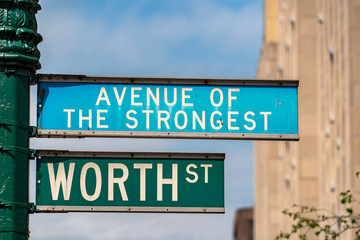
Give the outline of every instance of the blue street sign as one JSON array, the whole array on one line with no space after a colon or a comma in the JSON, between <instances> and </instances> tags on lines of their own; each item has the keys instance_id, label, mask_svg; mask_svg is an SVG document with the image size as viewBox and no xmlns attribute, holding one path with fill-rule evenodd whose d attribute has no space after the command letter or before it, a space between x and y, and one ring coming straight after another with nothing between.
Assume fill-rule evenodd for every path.
<instances>
[{"instance_id":1,"label":"blue street sign","mask_svg":"<svg viewBox=\"0 0 360 240\"><path fill-rule=\"evenodd\" d=\"M80 76L52 75L41 75L38 86L38 136L86 137L88 136L145 137L196 138L238 139L273 139L298 140L298 81L243 80L199 79L131 78L90 77Z\"/></svg>"}]
</instances>

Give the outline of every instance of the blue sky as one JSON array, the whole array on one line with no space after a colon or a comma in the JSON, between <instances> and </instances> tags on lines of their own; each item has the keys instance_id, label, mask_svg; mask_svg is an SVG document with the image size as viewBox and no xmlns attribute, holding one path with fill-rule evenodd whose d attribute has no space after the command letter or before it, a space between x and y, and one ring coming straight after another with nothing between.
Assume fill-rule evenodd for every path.
<instances>
[{"instance_id":1,"label":"blue sky","mask_svg":"<svg viewBox=\"0 0 360 240\"><path fill-rule=\"evenodd\" d=\"M81 74L103 76L185 77L230 78L254 78L261 47L263 30L262 21L262 0L104 0L100 1L78 0L44 0L40 2L42 9L37 16L40 33L45 40L40 44L42 69L38 72L46 73ZM196 214L155 214L99 213L37 214L31 215L30 228L32 239L125 239L133 240L160 239L232 239L232 233L234 214L237 208L253 205L253 143L248 141L136 139L31 139L31 147L37 149L58 149L108 151L150 151L195 152L226 152L225 169L225 203L226 213L218 215ZM31 189L30 200L34 202L34 160L31 164ZM36 88L31 90L32 114L35 110ZM31 123L35 126L35 114L31 115Z\"/></svg>"},{"instance_id":2,"label":"blue sky","mask_svg":"<svg viewBox=\"0 0 360 240\"><path fill-rule=\"evenodd\" d=\"M209 0L135 1L112 0L96 1L89 1L77 0L75 5L71 0L42 2L43 10L38 13L39 29L45 40L40 45L42 56L43 72L49 71L108 75L139 76L215 77L248 78L254 76L261 41L262 19L261 0L233 0L213 1Z\"/></svg>"}]
</instances>

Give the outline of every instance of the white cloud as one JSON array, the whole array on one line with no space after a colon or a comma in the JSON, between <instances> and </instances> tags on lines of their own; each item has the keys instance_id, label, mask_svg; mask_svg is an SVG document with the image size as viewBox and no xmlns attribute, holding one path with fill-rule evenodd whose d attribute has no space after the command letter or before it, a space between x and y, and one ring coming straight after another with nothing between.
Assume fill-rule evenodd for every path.
<instances>
[{"instance_id":1,"label":"white cloud","mask_svg":"<svg viewBox=\"0 0 360 240\"><path fill-rule=\"evenodd\" d=\"M44 72L55 73L74 73L92 75L118 75L189 77L249 77L255 73L257 55L261 41L261 10L251 5L243 7L231 8L210 0L183 0L185 6L183 10L169 12L158 10L146 16L142 15L144 1L138 2L129 9L122 11L117 22L114 16L107 18L103 13L96 15L101 9L94 11L95 15L86 14L77 8L73 8L74 1L64 0L64 6L54 8L53 1L42 2L43 9L39 14L39 32L44 36L44 42L39 44L43 55L41 60ZM147 151L198 152L225 152L227 156L225 162L226 215L156 214L35 214L31 216L31 237L38 240L47 239L112 239L146 239L194 239L231 239L233 215L237 206L252 205L252 143L237 141L130 139L31 139L31 148L108 151ZM77 6L90 2L77 0ZM106 7L111 9L113 2L109 1ZM34 178L34 162L32 162L32 179ZM33 190L31 200L35 200ZM32 180L32 189L36 188Z\"/></svg>"},{"instance_id":2,"label":"white cloud","mask_svg":"<svg viewBox=\"0 0 360 240\"><path fill-rule=\"evenodd\" d=\"M40 217L37 215L32 215L31 220L32 225L40 225L42 226L31 231L35 239L41 240L46 239L66 239L70 240L81 239L92 239L111 240L115 239L134 240L139 240L180 239L189 239L198 240L202 239L213 240L223 239L231 230L231 226L224 227L224 222L230 222L229 216L221 215L213 215L155 214L100 214L78 214L72 213L70 214L51 214L56 216L49 216L49 214ZM45 231L48 229L52 229L52 231ZM54 226L54 222L59 223ZM66 217L66 221L62 220Z\"/></svg>"},{"instance_id":3,"label":"white cloud","mask_svg":"<svg viewBox=\"0 0 360 240\"><path fill-rule=\"evenodd\" d=\"M121 21L115 22L100 18L85 19L82 15L72 9L56 9L56 15L51 12L47 13L39 31L43 34L45 41L39 45L43 52L43 65L45 71L54 71L58 70L81 73L91 72L103 74L107 72L121 74L141 75L146 74L157 75L185 75L189 77L191 73L208 77L228 77L230 70L234 77L241 77L241 70L248 68L255 70L254 61L252 66L240 66L240 60L245 64L250 61L243 61L243 55L254 58L254 53L260 45L261 25L261 11L251 6L238 9L227 8L209 1L188 1L189 5L187 12L165 13L161 12L145 17L141 16L141 5L130 9L128 13L121 17ZM247 75L251 74L249 70L245 70Z\"/></svg>"}]
</instances>

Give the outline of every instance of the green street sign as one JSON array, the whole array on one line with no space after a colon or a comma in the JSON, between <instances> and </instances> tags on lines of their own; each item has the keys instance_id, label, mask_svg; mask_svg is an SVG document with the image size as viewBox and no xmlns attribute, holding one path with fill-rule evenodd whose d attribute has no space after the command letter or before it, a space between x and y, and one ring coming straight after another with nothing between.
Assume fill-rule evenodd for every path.
<instances>
[{"instance_id":1,"label":"green street sign","mask_svg":"<svg viewBox=\"0 0 360 240\"><path fill-rule=\"evenodd\" d=\"M202 153L125 153L91 152L45 151L37 151L37 171L36 212L87 212L91 211L104 212L190 212L213 213L224 213L224 162L225 154L212 153L208 154Z\"/></svg>"}]
</instances>

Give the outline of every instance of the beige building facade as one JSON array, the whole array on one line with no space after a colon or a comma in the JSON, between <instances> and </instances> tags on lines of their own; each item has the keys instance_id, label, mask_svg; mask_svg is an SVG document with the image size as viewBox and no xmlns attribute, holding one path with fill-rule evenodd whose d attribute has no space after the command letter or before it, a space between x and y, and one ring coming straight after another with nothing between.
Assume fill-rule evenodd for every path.
<instances>
[{"instance_id":1,"label":"beige building facade","mask_svg":"<svg viewBox=\"0 0 360 240\"><path fill-rule=\"evenodd\" d=\"M253 218L253 208L243 208L237 210L235 216L233 238L233 240L254 240Z\"/></svg>"},{"instance_id":2,"label":"beige building facade","mask_svg":"<svg viewBox=\"0 0 360 240\"><path fill-rule=\"evenodd\" d=\"M258 79L299 79L299 122L300 142L255 142L255 240L273 239L278 232L291 230L291 221L280 212L296 204L325 208L339 214L345 211L339 202L339 193L351 189L356 198L360 200L360 178L356 178L356 172L360 170L360 0L264 0L265 18L264 41L258 68ZM341 239L353 239L353 235L347 234Z\"/></svg>"}]
</instances>

